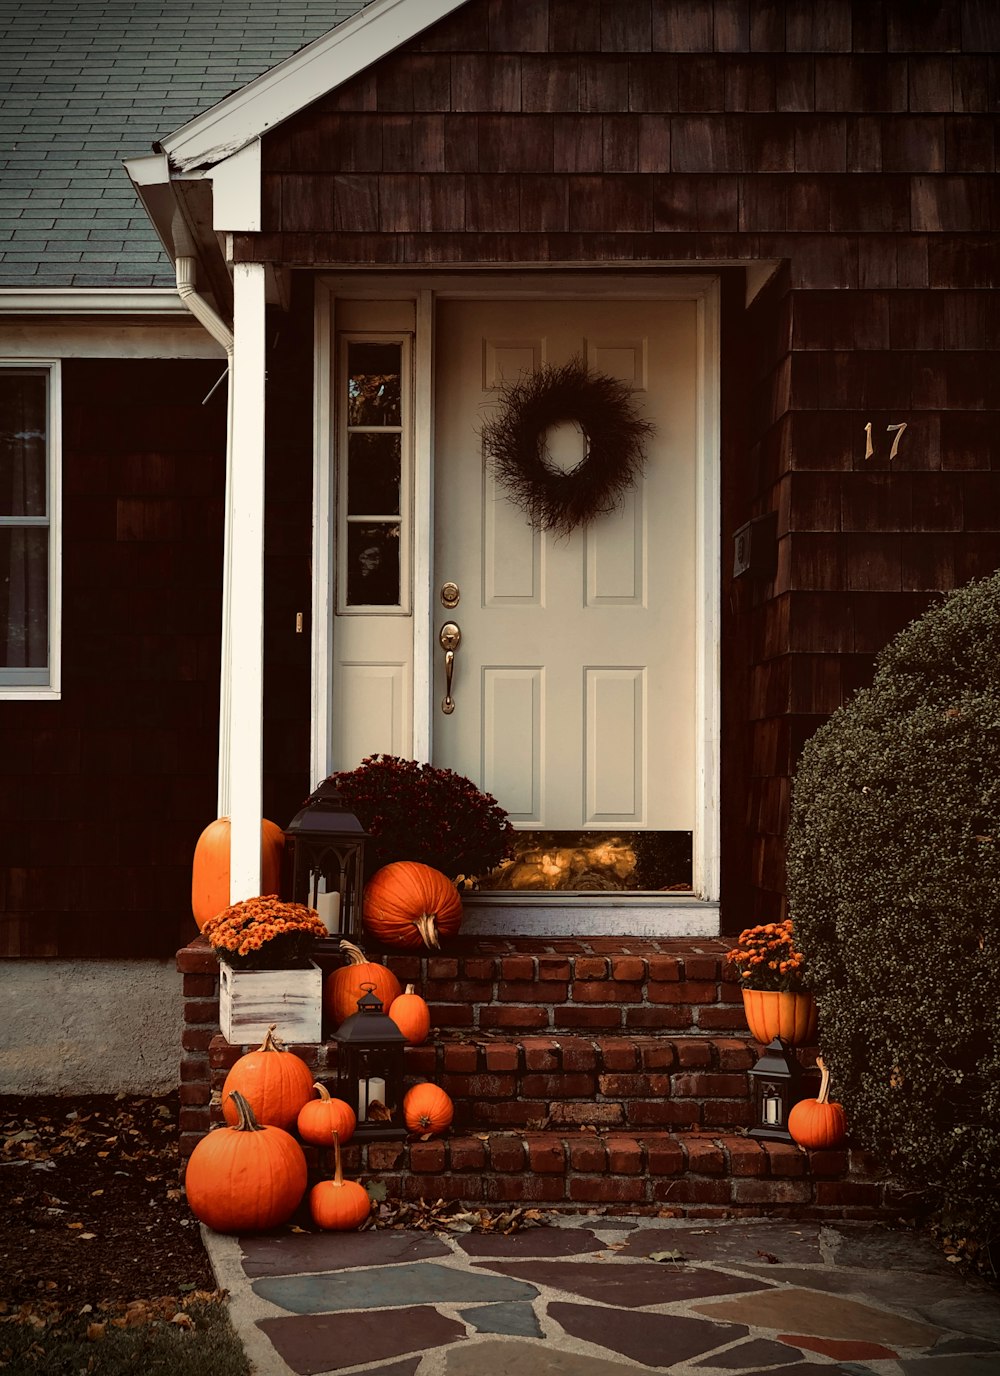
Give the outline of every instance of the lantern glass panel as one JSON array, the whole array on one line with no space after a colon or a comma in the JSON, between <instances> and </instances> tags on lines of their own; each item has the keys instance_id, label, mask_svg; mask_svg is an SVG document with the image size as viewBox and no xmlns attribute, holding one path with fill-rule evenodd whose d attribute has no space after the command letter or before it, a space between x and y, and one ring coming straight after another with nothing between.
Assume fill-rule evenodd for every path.
<instances>
[{"instance_id":1,"label":"lantern glass panel","mask_svg":"<svg viewBox=\"0 0 1000 1376\"><path fill-rule=\"evenodd\" d=\"M362 899L364 883L364 847L368 837L354 813L349 810L332 782L327 780L317 788L286 830L291 866L292 900L315 908L333 936L357 936L362 930Z\"/></svg>"}]
</instances>

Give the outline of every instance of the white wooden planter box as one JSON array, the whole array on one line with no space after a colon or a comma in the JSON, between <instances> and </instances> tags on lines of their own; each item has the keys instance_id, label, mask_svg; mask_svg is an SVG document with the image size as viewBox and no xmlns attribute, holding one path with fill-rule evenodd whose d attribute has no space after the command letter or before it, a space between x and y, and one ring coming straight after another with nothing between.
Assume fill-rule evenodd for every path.
<instances>
[{"instance_id":1,"label":"white wooden planter box","mask_svg":"<svg viewBox=\"0 0 1000 1376\"><path fill-rule=\"evenodd\" d=\"M283 970L237 970L220 960L220 1025L222 1033L232 1045L262 1042L271 1024L276 1024L276 1036L286 1043L313 1043L321 1041L322 997L322 972L314 962L307 969Z\"/></svg>"}]
</instances>

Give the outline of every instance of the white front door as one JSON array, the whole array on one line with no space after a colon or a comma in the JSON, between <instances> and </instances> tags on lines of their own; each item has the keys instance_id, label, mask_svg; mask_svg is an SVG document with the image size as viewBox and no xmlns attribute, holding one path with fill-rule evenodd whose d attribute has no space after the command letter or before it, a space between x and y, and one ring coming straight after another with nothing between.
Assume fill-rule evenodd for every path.
<instances>
[{"instance_id":1,"label":"white front door","mask_svg":"<svg viewBox=\"0 0 1000 1376\"><path fill-rule=\"evenodd\" d=\"M694 300L623 301L441 300L437 309L434 462L435 511L432 652L435 658L432 734L434 762L468 776L496 797L519 829L692 831L696 826L697 662L696 603L699 387L698 305ZM566 363L577 356L591 369L626 380L634 390L639 413L656 428L646 443L646 467L621 508L567 534L539 533L496 485L482 452L481 424L497 403L499 385L522 370ZM548 435L552 460L568 470L582 457L582 436L566 425ZM445 714L445 654L437 638L446 621L460 628L451 689L455 710ZM445 583L458 585L459 602L449 610L439 596Z\"/></svg>"}]
</instances>

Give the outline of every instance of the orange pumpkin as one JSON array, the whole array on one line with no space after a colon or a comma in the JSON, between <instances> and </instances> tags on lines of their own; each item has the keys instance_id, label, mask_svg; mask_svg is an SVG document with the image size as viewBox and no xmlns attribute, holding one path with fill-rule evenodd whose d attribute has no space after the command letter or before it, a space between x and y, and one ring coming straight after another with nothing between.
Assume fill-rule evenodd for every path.
<instances>
[{"instance_id":1,"label":"orange pumpkin","mask_svg":"<svg viewBox=\"0 0 1000 1376\"><path fill-rule=\"evenodd\" d=\"M208 825L200 835L196 844L192 870L192 910L199 931L209 919L230 905L230 864L231 826L229 817L220 817ZM284 836L281 828L265 818L262 822L261 849L261 894L279 893Z\"/></svg>"},{"instance_id":2,"label":"orange pumpkin","mask_svg":"<svg viewBox=\"0 0 1000 1376\"><path fill-rule=\"evenodd\" d=\"M440 871L419 862L397 861L385 866L374 874L365 889L363 901L363 918L365 929L386 944L410 948L440 948L439 936L457 934L462 920L462 902L454 883Z\"/></svg>"},{"instance_id":3,"label":"orange pumpkin","mask_svg":"<svg viewBox=\"0 0 1000 1376\"><path fill-rule=\"evenodd\" d=\"M829 1089L830 1075L822 1059L818 1057L816 1063L821 1071L821 1082L817 1098L801 1100L792 1107L788 1119L788 1130L793 1139L801 1146L813 1149L825 1149L838 1146L846 1138L846 1117L843 1107L838 1103L829 1101Z\"/></svg>"},{"instance_id":4,"label":"orange pumpkin","mask_svg":"<svg viewBox=\"0 0 1000 1376\"><path fill-rule=\"evenodd\" d=\"M426 1002L421 996L417 995L413 984L407 984L403 993L394 999L388 1011L389 1016L406 1038L409 1044L415 1046L423 1044L429 1035L431 1022L430 1010Z\"/></svg>"},{"instance_id":5,"label":"orange pumpkin","mask_svg":"<svg viewBox=\"0 0 1000 1376\"><path fill-rule=\"evenodd\" d=\"M357 1122L355 1111L342 1099L331 1097L324 1085L316 1082L313 1086L320 1098L308 1101L299 1112L297 1122L298 1135L305 1141L316 1146L328 1147L334 1135L341 1142L346 1143L354 1133Z\"/></svg>"},{"instance_id":6,"label":"orange pumpkin","mask_svg":"<svg viewBox=\"0 0 1000 1376\"><path fill-rule=\"evenodd\" d=\"M344 1181L339 1136L333 1133L333 1143L335 1158L335 1170L333 1179L319 1182L310 1192L309 1201L310 1214L317 1227L326 1230L354 1230L369 1217L371 1200L365 1189L356 1181Z\"/></svg>"},{"instance_id":7,"label":"orange pumpkin","mask_svg":"<svg viewBox=\"0 0 1000 1376\"><path fill-rule=\"evenodd\" d=\"M412 1132L425 1136L433 1136L444 1132L452 1123L454 1112L454 1105L448 1094L436 1085L427 1082L414 1085L403 1097L403 1114L407 1128Z\"/></svg>"},{"instance_id":8,"label":"orange pumpkin","mask_svg":"<svg viewBox=\"0 0 1000 1376\"><path fill-rule=\"evenodd\" d=\"M396 976L383 965L369 961L362 950L351 942L341 941L340 948L348 963L334 970L326 977L323 990L324 1009L330 1022L337 1027L350 1015L357 1013L357 1004L370 984L386 1011L403 990Z\"/></svg>"},{"instance_id":9,"label":"orange pumpkin","mask_svg":"<svg viewBox=\"0 0 1000 1376\"><path fill-rule=\"evenodd\" d=\"M274 1036L276 1024L271 1024L259 1048L240 1057L230 1070L224 1083L222 1094L224 1118L232 1126L238 1121L238 1110L228 1097L237 1091L246 1099L259 1123L289 1129L295 1124L300 1110L312 1097L313 1075L306 1063L298 1056L286 1050Z\"/></svg>"},{"instance_id":10,"label":"orange pumpkin","mask_svg":"<svg viewBox=\"0 0 1000 1376\"><path fill-rule=\"evenodd\" d=\"M200 1221L216 1231L224 1233L258 1231L276 1227L286 1222L302 1199L307 1185L307 1165L301 1148L292 1136L277 1127L259 1125L247 1101L237 1090L232 1096L236 1120L234 1126L215 1129L197 1143L186 1166L185 1187L189 1206Z\"/></svg>"}]
</instances>

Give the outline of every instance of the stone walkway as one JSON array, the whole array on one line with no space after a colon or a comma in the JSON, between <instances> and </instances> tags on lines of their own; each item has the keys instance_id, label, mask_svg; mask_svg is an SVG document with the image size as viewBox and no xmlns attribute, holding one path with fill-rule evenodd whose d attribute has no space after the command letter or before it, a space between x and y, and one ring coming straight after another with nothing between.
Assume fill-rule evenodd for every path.
<instances>
[{"instance_id":1,"label":"stone walkway","mask_svg":"<svg viewBox=\"0 0 1000 1376\"><path fill-rule=\"evenodd\" d=\"M219 1284L230 1291L232 1319L259 1376L371 1373L375 1376L619 1376L623 1373L671 1371L679 1376L794 1376L820 1372L840 1376L1000 1376L1000 1293L959 1274L924 1237L865 1224L824 1225L761 1221L721 1223L574 1215L510 1235L386 1231L343 1234L290 1233L235 1239L202 1229Z\"/></svg>"}]
</instances>

